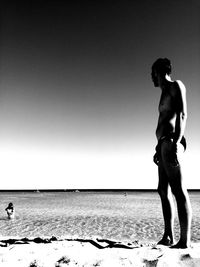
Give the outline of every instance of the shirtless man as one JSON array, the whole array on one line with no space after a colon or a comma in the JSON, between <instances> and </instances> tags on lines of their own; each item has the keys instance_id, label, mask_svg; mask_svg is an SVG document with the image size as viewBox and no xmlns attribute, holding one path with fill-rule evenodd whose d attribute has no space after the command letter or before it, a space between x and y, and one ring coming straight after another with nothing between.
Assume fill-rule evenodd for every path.
<instances>
[{"instance_id":1,"label":"shirtless man","mask_svg":"<svg viewBox=\"0 0 200 267\"><path fill-rule=\"evenodd\" d=\"M161 91L161 96L159 106L159 117L156 131L156 135L158 142L153 160L158 166L159 181L158 190L161 200L165 227L163 237L158 243L163 245L170 246L173 248L186 248L190 246L190 233L192 212L189 198L182 176L180 162L180 152L183 152L186 148L186 141L183 134L185 128L187 115L186 96L186 89L181 81L172 81L170 76L171 72L171 62L167 58L156 60L152 66L152 80L155 87L160 87ZM174 208L172 194L173 194L177 203L177 207L180 226L180 238L177 244L173 245L174 241L173 233L174 213Z\"/></svg>"}]
</instances>

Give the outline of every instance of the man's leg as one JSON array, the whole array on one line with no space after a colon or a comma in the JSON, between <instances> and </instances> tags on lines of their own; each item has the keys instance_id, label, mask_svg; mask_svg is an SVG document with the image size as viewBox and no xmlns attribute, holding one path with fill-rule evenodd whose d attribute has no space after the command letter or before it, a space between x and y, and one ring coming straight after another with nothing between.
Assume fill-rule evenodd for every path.
<instances>
[{"instance_id":1,"label":"man's leg","mask_svg":"<svg viewBox=\"0 0 200 267\"><path fill-rule=\"evenodd\" d=\"M190 239L191 219L192 215L191 210L191 206L189 196L187 191L184 185L183 184L183 180L181 170L180 162L180 158L178 158L179 163L178 166L173 166L170 161L170 156L171 147L172 143L168 142L163 142L162 150L163 164L164 167L166 172L169 179L169 183L171 187L172 193L174 194L177 204L178 214L180 226L180 238L178 242L175 246L172 247L177 248L186 248L190 246Z\"/></svg>"},{"instance_id":2,"label":"man's leg","mask_svg":"<svg viewBox=\"0 0 200 267\"><path fill-rule=\"evenodd\" d=\"M163 166L162 160L160 160L158 169L159 177L158 192L160 196L161 200L163 215L165 228L164 229L164 233L163 238L157 243L160 244L169 246L173 244L173 233L174 213L174 205L170 188L169 189L169 184L167 175Z\"/></svg>"}]
</instances>

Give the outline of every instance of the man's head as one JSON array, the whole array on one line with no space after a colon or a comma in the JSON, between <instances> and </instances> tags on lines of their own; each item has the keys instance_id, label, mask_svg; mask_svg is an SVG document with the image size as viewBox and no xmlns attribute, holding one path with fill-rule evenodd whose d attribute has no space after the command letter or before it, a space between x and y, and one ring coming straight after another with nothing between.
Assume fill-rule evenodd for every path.
<instances>
[{"instance_id":1,"label":"man's head","mask_svg":"<svg viewBox=\"0 0 200 267\"><path fill-rule=\"evenodd\" d=\"M166 74L169 75L171 74L172 68L170 60L166 58L159 58L153 63L152 68L152 74L151 72L153 82L156 87L160 86L159 85L159 80L161 77L161 79L165 78Z\"/></svg>"}]
</instances>

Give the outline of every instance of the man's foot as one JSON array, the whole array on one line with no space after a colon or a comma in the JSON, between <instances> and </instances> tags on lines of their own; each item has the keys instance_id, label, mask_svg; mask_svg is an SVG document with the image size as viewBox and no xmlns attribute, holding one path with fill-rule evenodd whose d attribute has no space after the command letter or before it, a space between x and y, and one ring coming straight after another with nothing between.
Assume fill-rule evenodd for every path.
<instances>
[{"instance_id":1,"label":"man's foot","mask_svg":"<svg viewBox=\"0 0 200 267\"><path fill-rule=\"evenodd\" d=\"M170 248L175 249L182 249L191 248L191 245L188 245L186 242L180 241L178 243L172 246L170 246Z\"/></svg>"},{"instance_id":2,"label":"man's foot","mask_svg":"<svg viewBox=\"0 0 200 267\"><path fill-rule=\"evenodd\" d=\"M170 237L163 237L157 244L157 245L172 246L173 244L173 242Z\"/></svg>"}]
</instances>

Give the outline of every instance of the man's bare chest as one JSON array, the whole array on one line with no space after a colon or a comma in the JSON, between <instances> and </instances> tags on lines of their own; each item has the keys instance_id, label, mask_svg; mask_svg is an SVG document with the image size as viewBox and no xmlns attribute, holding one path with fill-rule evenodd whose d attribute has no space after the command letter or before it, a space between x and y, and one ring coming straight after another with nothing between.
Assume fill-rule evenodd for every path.
<instances>
[{"instance_id":1,"label":"man's bare chest","mask_svg":"<svg viewBox=\"0 0 200 267\"><path fill-rule=\"evenodd\" d=\"M173 100L172 96L168 93L162 93L161 96L159 104L159 111L160 113L173 112L174 108L173 109L174 104L173 106Z\"/></svg>"}]
</instances>

